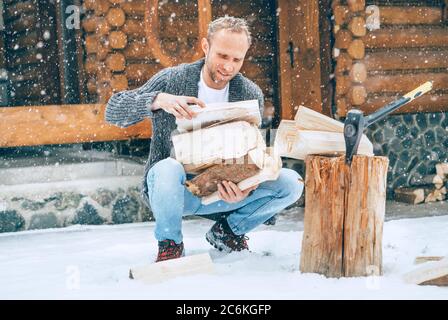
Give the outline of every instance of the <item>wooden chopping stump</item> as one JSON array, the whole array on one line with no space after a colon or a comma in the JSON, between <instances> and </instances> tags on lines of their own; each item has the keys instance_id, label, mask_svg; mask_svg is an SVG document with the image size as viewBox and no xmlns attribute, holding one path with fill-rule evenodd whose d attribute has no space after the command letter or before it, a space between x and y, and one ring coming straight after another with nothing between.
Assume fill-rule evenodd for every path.
<instances>
[{"instance_id":1,"label":"wooden chopping stump","mask_svg":"<svg viewBox=\"0 0 448 320\"><path fill-rule=\"evenodd\" d=\"M345 156L340 157L320 156L308 156L306 160L305 199L305 207L304 230L300 266L300 271L304 273L318 273L330 277L348 277L382 275L382 238L386 196L386 182L389 159L385 157L354 156L351 166L345 165Z\"/></svg>"}]
</instances>

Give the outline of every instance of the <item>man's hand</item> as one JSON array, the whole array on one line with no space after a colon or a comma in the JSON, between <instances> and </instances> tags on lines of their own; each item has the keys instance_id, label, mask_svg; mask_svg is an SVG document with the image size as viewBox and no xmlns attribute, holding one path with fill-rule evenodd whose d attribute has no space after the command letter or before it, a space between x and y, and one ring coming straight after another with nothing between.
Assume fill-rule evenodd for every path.
<instances>
[{"instance_id":1,"label":"man's hand","mask_svg":"<svg viewBox=\"0 0 448 320\"><path fill-rule=\"evenodd\" d=\"M234 203L239 202L243 200L248 196L251 191L255 190L258 186L258 185L254 186L242 191L236 184L230 181L221 181L223 182L218 184L218 192L221 199L226 202L230 203Z\"/></svg>"},{"instance_id":2,"label":"man's hand","mask_svg":"<svg viewBox=\"0 0 448 320\"><path fill-rule=\"evenodd\" d=\"M183 96L178 96L165 93L159 93L154 101L152 105L152 110L162 109L169 113L174 115L178 119L186 119L190 120L197 115L191 109L188 104L198 104L201 108L205 108L205 103L195 97Z\"/></svg>"}]
</instances>

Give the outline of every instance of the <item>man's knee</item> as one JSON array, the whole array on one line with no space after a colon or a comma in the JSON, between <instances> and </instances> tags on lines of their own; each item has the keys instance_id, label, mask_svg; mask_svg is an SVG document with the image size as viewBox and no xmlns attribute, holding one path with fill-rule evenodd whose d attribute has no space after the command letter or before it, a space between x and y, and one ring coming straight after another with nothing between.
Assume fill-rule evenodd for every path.
<instances>
[{"instance_id":1,"label":"man's knee","mask_svg":"<svg viewBox=\"0 0 448 320\"><path fill-rule=\"evenodd\" d=\"M155 164L151 169L151 174L152 178L161 182L178 182L182 183L185 178L185 172L184 168L182 164L176 160L172 158L167 158L160 161ZM148 175L148 179L150 179L150 175Z\"/></svg>"},{"instance_id":2,"label":"man's knee","mask_svg":"<svg viewBox=\"0 0 448 320\"><path fill-rule=\"evenodd\" d=\"M279 183L279 187L281 188L280 194L284 197L290 199L291 203L295 202L299 199L303 192L304 184L302 177L295 171L291 169L282 168L278 179Z\"/></svg>"}]
</instances>

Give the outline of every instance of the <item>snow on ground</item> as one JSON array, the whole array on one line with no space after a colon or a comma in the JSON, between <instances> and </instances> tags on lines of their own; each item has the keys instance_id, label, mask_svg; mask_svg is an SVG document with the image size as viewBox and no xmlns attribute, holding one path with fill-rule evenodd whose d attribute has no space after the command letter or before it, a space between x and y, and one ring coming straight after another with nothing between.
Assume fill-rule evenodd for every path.
<instances>
[{"instance_id":1,"label":"snow on ground","mask_svg":"<svg viewBox=\"0 0 448 320\"><path fill-rule=\"evenodd\" d=\"M384 223L383 255L384 277L330 279L314 274L300 274L299 263L303 223L288 217L281 217L275 226L263 226L249 234L252 253L234 253L226 255L211 248L203 236L213 222L204 219L184 221L184 239L187 255L209 252L215 264L216 272L212 275L199 275L177 278L156 284L148 285L128 278L129 267L152 262L156 254L156 242L153 237L154 223L147 223L107 226L75 226L63 229L0 234L0 299L7 299L448 299L448 288L410 285L404 283L401 278L404 273L414 268L413 259L420 255L448 255L448 216L395 220Z\"/></svg>"}]
</instances>

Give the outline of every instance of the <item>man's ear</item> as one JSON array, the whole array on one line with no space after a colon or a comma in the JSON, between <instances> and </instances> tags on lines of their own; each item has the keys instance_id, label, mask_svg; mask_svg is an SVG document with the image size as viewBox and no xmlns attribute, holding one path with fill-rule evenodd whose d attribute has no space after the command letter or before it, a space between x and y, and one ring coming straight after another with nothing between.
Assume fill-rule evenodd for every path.
<instances>
[{"instance_id":1,"label":"man's ear","mask_svg":"<svg viewBox=\"0 0 448 320\"><path fill-rule=\"evenodd\" d=\"M203 51L205 56L207 56L207 55L209 51L209 46L210 48L208 40L206 38L202 38L201 43L201 47Z\"/></svg>"}]
</instances>

